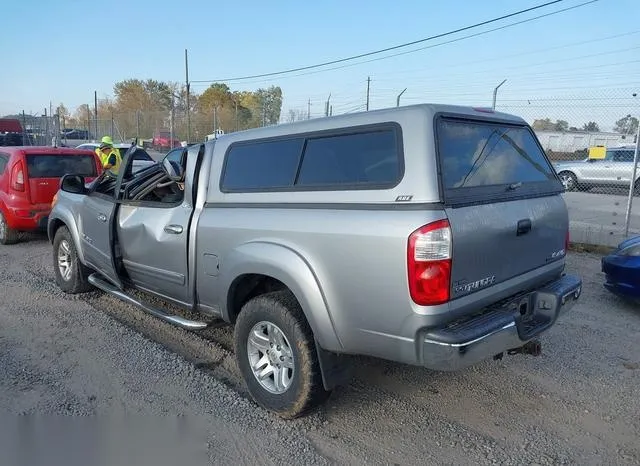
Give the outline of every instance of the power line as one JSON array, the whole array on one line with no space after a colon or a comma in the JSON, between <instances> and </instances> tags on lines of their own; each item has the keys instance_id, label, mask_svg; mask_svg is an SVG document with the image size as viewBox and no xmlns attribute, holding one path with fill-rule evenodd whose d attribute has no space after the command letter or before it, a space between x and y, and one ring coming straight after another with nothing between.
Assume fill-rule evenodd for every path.
<instances>
[{"instance_id":1,"label":"power line","mask_svg":"<svg viewBox=\"0 0 640 466\"><path fill-rule=\"evenodd\" d=\"M466 62L444 66L439 66L438 70L460 67L467 67L467 66L479 63L485 63L490 61L503 60L506 58L519 58L523 56L539 53L546 53L553 50L557 50L595 42L600 42L606 40L623 37L640 33L640 30L636 30L610 36L596 38L594 39L566 44L558 46L526 51L510 55L503 55L495 57L485 58L481 60ZM376 73L376 81L389 81L392 79L395 81L400 74L405 74L423 70L423 68L419 69L388 72ZM395 75L394 78L384 78L384 76L388 76L390 75Z\"/></svg>"},{"instance_id":2,"label":"power line","mask_svg":"<svg viewBox=\"0 0 640 466\"><path fill-rule=\"evenodd\" d=\"M293 68L281 71L254 75L212 80L196 80L190 81L195 83L202 82L227 82L267 77L285 74L312 69L334 64L341 63L402 48L447 36L496 22L555 4L566 0L554 0L549 2L515 12L471 25L417 40L374 51L339 59L308 66ZM600 0L592 0L587 3L592 3Z\"/></svg>"}]
</instances>

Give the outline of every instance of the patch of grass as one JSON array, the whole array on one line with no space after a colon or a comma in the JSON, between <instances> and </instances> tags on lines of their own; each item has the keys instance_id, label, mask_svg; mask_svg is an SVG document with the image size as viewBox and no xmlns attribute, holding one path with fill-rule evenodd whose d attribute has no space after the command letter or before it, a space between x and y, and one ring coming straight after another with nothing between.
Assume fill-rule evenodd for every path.
<instances>
[{"instance_id":1,"label":"patch of grass","mask_svg":"<svg viewBox=\"0 0 640 466\"><path fill-rule=\"evenodd\" d=\"M616 248L608 246L595 245L583 243L571 242L569 246L569 251L573 252L582 253L587 253L596 254L604 256L608 254Z\"/></svg>"}]
</instances>

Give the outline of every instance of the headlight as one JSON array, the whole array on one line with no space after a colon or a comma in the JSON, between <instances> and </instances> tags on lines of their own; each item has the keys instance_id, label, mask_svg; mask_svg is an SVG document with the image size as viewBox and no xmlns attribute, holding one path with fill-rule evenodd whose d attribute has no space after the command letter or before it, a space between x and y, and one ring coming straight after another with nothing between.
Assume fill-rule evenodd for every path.
<instances>
[{"instance_id":1,"label":"headlight","mask_svg":"<svg viewBox=\"0 0 640 466\"><path fill-rule=\"evenodd\" d=\"M640 244L636 244L627 247L621 250L617 253L617 255L624 256L640 256Z\"/></svg>"}]
</instances>

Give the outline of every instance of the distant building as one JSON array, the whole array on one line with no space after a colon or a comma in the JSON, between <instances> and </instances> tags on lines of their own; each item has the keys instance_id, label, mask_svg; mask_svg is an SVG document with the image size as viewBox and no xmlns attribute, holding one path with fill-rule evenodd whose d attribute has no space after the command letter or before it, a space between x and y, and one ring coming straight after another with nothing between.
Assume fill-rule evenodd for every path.
<instances>
[{"instance_id":1,"label":"distant building","mask_svg":"<svg viewBox=\"0 0 640 466\"><path fill-rule=\"evenodd\" d=\"M534 130L534 131L545 151L569 153L588 149L589 147L598 146L613 147L630 144L634 143L634 135L626 135L615 132L564 131Z\"/></svg>"}]
</instances>

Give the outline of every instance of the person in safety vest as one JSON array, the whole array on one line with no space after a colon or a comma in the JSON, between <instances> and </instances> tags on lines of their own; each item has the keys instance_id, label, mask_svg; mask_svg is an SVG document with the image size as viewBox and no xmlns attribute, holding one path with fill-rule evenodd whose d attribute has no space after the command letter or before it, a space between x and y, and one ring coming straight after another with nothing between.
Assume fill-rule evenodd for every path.
<instances>
[{"instance_id":1,"label":"person in safety vest","mask_svg":"<svg viewBox=\"0 0 640 466\"><path fill-rule=\"evenodd\" d=\"M104 136L101 140L101 145L95 150L98 156L104 169L108 171L108 173L116 177L122 161L120 153L118 149L114 148L112 138L109 136Z\"/></svg>"}]
</instances>

